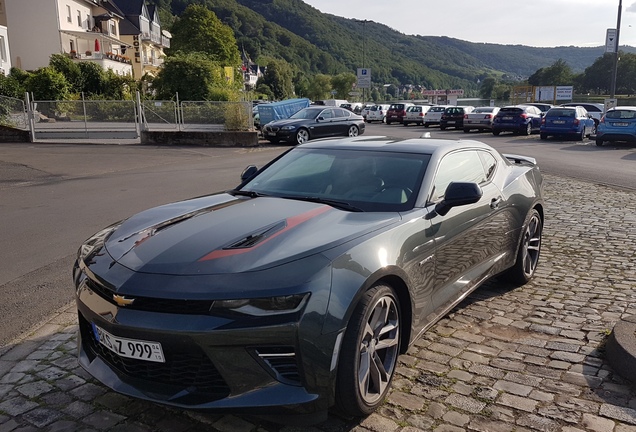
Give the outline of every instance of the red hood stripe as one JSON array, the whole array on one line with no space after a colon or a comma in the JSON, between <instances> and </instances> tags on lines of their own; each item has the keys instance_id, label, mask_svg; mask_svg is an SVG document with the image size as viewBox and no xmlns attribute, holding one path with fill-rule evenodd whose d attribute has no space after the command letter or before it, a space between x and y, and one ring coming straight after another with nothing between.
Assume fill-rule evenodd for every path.
<instances>
[{"instance_id":1,"label":"red hood stripe","mask_svg":"<svg viewBox=\"0 0 636 432\"><path fill-rule=\"evenodd\" d=\"M198 260L200 262L226 257L232 256L249 252L266 243L278 236L307 221L332 209L330 206L325 205L304 213L286 219L286 226L282 229L254 246L249 248L231 249L222 249L213 251Z\"/></svg>"}]
</instances>

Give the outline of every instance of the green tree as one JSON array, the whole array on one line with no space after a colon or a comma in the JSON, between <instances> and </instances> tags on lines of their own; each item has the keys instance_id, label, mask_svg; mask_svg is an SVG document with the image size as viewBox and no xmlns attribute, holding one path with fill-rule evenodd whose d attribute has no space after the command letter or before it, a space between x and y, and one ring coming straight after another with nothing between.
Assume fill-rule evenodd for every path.
<instances>
[{"instance_id":1,"label":"green tree","mask_svg":"<svg viewBox=\"0 0 636 432\"><path fill-rule=\"evenodd\" d=\"M47 101L62 100L66 99L69 95L70 86L64 75L60 72L49 66L38 69L29 75L25 82L25 85L28 91L32 92L35 100Z\"/></svg>"},{"instance_id":2,"label":"green tree","mask_svg":"<svg viewBox=\"0 0 636 432\"><path fill-rule=\"evenodd\" d=\"M331 83L332 89L337 90L337 98L342 99L348 99L349 95L347 94L352 91L352 86L357 80L356 74L351 73L341 73L331 78Z\"/></svg>"},{"instance_id":3,"label":"green tree","mask_svg":"<svg viewBox=\"0 0 636 432\"><path fill-rule=\"evenodd\" d=\"M157 91L157 99L172 99L178 92L180 100L212 100L212 95L215 89L227 87L220 65L202 53L179 53L166 58L162 68L153 82L153 88Z\"/></svg>"},{"instance_id":4,"label":"green tree","mask_svg":"<svg viewBox=\"0 0 636 432\"><path fill-rule=\"evenodd\" d=\"M291 65L283 60L270 59L263 77L257 82L257 91L259 84L264 84L268 86L272 93L274 99L286 99L294 96L292 79L293 75Z\"/></svg>"},{"instance_id":5,"label":"green tree","mask_svg":"<svg viewBox=\"0 0 636 432\"><path fill-rule=\"evenodd\" d=\"M543 68L541 68L529 77L528 82L530 85L537 86L546 86L569 85L573 84L573 78L574 76L572 71L568 64L563 60L559 59L550 66Z\"/></svg>"},{"instance_id":6,"label":"green tree","mask_svg":"<svg viewBox=\"0 0 636 432\"><path fill-rule=\"evenodd\" d=\"M0 95L5 96L11 97L19 99L23 99L25 91L23 87L17 79L11 75L5 76L4 74L0 74Z\"/></svg>"},{"instance_id":7,"label":"green tree","mask_svg":"<svg viewBox=\"0 0 636 432\"><path fill-rule=\"evenodd\" d=\"M192 4L185 9L183 14L173 25L171 29L172 37L169 53L174 53L179 51L188 52L201 52L206 54L214 61L223 66L238 67L241 62L236 40L232 29L220 21L212 11L203 6Z\"/></svg>"},{"instance_id":8,"label":"green tree","mask_svg":"<svg viewBox=\"0 0 636 432\"><path fill-rule=\"evenodd\" d=\"M92 62L82 62L78 64L80 72L81 81L79 90L89 97L94 97L102 94L106 85L106 76L104 70L99 64Z\"/></svg>"},{"instance_id":9,"label":"green tree","mask_svg":"<svg viewBox=\"0 0 636 432\"><path fill-rule=\"evenodd\" d=\"M49 66L62 73L71 87L70 91L77 93L81 91L82 79L82 73L78 64L65 54L52 54L49 61Z\"/></svg>"},{"instance_id":10,"label":"green tree","mask_svg":"<svg viewBox=\"0 0 636 432\"><path fill-rule=\"evenodd\" d=\"M307 96L312 100L319 100L327 98L332 87L332 78L328 75L321 74L317 74L311 79L309 84Z\"/></svg>"},{"instance_id":11,"label":"green tree","mask_svg":"<svg viewBox=\"0 0 636 432\"><path fill-rule=\"evenodd\" d=\"M481 97L484 98L489 99L493 97L493 91L497 83L497 78L490 76L485 78L481 82L479 92Z\"/></svg>"}]
</instances>

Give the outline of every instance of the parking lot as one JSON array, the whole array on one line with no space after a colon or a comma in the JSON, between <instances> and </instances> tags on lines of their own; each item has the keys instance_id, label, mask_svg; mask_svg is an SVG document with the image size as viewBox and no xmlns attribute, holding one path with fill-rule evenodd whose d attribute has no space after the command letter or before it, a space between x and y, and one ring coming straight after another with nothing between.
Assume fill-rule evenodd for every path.
<instances>
[{"instance_id":1,"label":"parking lot","mask_svg":"<svg viewBox=\"0 0 636 432\"><path fill-rule=\"evenodd\" d=\"M378 412L364 419L345 419L332 414L327 422L310 428L277 425L248 416L224 414L201 414L172 409L136 400L113 393L90 378L76 365L76 315L72 303L60 308L36 329L0 349L0 431L50 430L155 431L392 431L563 431L636 432L636 393L633 386L614 373L604 354L604 342L617 320L635 314L636 286L636 191L560 176L553 171L545 175L546 213L542 255L535 280L518 289L495 280L489 281L432 328L400 360L400 366L388 400ZM415 128L398 128L415 134Z\"/></svg>"}]
</instances>

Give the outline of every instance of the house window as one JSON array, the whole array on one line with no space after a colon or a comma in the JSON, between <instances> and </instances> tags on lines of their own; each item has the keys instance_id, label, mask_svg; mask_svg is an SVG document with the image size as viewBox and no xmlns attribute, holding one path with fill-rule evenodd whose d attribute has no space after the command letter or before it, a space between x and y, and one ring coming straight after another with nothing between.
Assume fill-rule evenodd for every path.
<instances>
[{"instance_id":1,"label":"house window","mask_svg":"<svg viewBox=\"0 0 636 432\"><path fill-rule=\"evenodd\" d=\"M86 17L86 29L90 29L91 27L91 23L90 14L87 14Z\"/></svg>"},{"instance_id":2,"label":"house window","mask_svg":"<svg viewBox=\"0 0 636 432\"><path fill-rule=\"evenodd\" d=\"M80 27L82 27L82 24L81 11L78 10L77 13L77 25Z\"/></svg>"},{"instance_id":3,"label":"house window","mask_svg":"<svg viewBox=\"0 0 636 432\"><path fill-rule=\"evenodd\" d=\"M69 5L66 6L67 10L67 21L70 23L72 23L71 8Z\"/></svg>"},{"instance_id":4,"label":"house window","mask_svg":"<svg viewBox=\"0 0 636 432\"><path fill-rule=\"evenodd\" d=\"M111 34L115 36L117 36L116 30L116 26L115 23L111 23Z\"/></svg>"},{"instance_id":5,"label":"house window","mask_svg":"<svg viewBox=\"0 0 636 432\"><path fill-rule=\"evenodd\" d=\"M5 40L4 36L0 36L0 58L3 62L7 61L6 51L5 46Z\"/></svg>"}]
</instances>

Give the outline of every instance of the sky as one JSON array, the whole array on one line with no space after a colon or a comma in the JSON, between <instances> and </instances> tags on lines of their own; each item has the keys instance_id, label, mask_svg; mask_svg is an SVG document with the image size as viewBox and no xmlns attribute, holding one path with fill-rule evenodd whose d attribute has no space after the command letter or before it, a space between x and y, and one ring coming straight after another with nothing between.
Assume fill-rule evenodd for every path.
<instances>
[{"instance_id":1,"label":"sky","mask_svg":"<svg viewBox=\"0 0 636 432\"><path fill-rule=\"evenodd\" d=\"M506 0L486 1L464 0L302 0L323 12L343 17L379 22L405 34L428 36L446 36L471 42L542 47L571 46L587 47L592 46L605 46L606 31L617 27L619 0L535 0L520 2ZM622 1L622 9L619 40L620 45L636 46L636 0Z\"/></svg>"}]
</instances>

